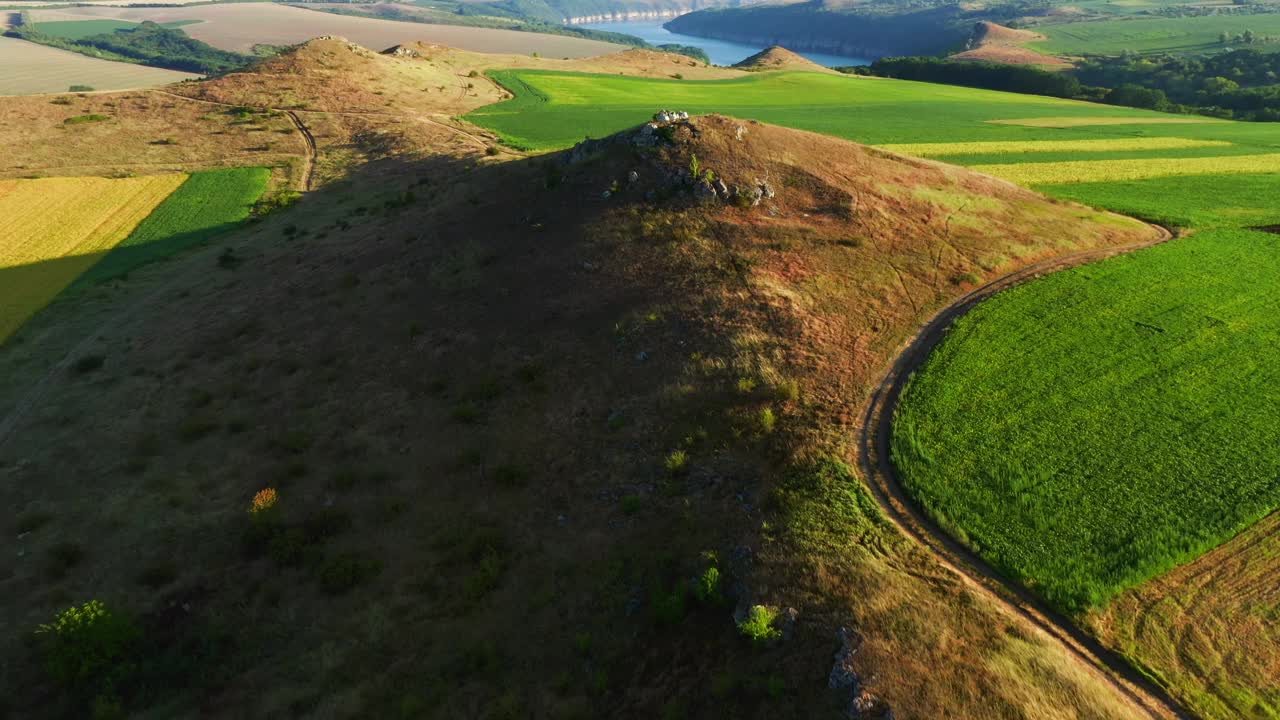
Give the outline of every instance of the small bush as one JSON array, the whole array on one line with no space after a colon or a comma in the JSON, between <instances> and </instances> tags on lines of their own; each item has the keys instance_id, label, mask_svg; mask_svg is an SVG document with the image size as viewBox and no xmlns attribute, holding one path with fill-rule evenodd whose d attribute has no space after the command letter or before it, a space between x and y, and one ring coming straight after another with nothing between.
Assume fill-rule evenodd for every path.
<instances>
[{"instance_id":1,"label":"small bush","mask_svg":"<svg viewBox=\"0 0 1280 720\"><path fill-rule=\"evenodd\" d=\"M980 284L981 278L977 275L970 272L960 273L952 276L951 281L953 284L962 285L975 285Z\"/></svg>"},{"instance_id":2,"label":"small bush","mask_svg":"<svg viewBox=\"0 0 1280 720\"><path fill-rule=\"evenodd\" d=\"M755 380L744 376L737 381L737 389L740 394L749 395L755 391L757 384Z\"/></svg>"},{"instance_id":3,"label":"small bush","mask_svg":"<svg viewBox=\"0 0 1280 720\"><path fill-rule=\"evenodd\" d=\"M15 525L16 532L20 535L33 532L43 527L51 521L53 516L46 512L36 511L32 511L23 514L18 519Z\"/></svg>"},{"instance_id":4,"label":"small bush","mask_svg":"<svg viewBox=\"0 0 1280 720\"><path fill-rule=\"evenodd\" d=\"M664 466L668 473L673 475L682 473L687 470L688 462L688 457L686 451L678 449L670 453L665 459Z\"/></svg>"},{"instance_id":5,"label":"small bush","mask_svg":"<svg viewBox=\"0 0 1280 720\"><path fill-rule=\"evenodd\" d=\"M522 467L514 465L499 465L493 469L492 474L494 481L501 485L509 487L522 487L527 483L528 477L528 473L526 469Z\"/></svg>"},{"instance_id":6,"label":"small bush","mask_svg":"<svg viewBox=\"0 0 1280 720\"><path fill-rule=\"evenodd\" d=\"M69 86L69 92L91 92L96 89L92 86L81 84L74 84Z\"/></svg>"},{"instance_id":7,"label":"small bush","mask_svg":"<svg viewBox=\"0 0 1280 720\"><path fill-rule=\"evenodd\" d=\"M135 578L138 584L153 589L158 589L173 582L177 577L177 572L172 562L162 559L154 562L145 567Z\"/></svg>"},{"instance_id":8,"label":"small bush","mask_svg":"<svg viewBox=\"0 0 1280 720\"><path fill-rule=\"evenodd\" d=\"M643 502L642 498L636 495L626 495L621 500L621 508L624 514L633 515L642 508Z\"/></svg>"},{"instance_id":9,"label":"small bush","mask_svg":"<svg viewBox=\"0 0 1280 720\"><path fill-rule=\"evenodd\" d=\"M84 557L84 550L78 543L67 541L56 543L50 548L47 558L47 569L50 575L55 578L61 578L70 569L80 564Z\"/></svg>"},{"instance_id":10,"label":"small bush","mask_svg":"<svg viewBox=\"0 0 1280 720\"><path fill-rule=\"evenodd\" d=\"M102 355L87 355L79 358L72 364L71 369L74 374L85 374L100 369L105 364L105 357Z\"/></svg>"},{"instance_id":11,"label":"small bush","mask_svg":"<svg viewBox=\"0 0 1280 720\"><path fill-rule=\"evenodd\" d=\"M653 612L655 621L660 625L674 625L679 623L684 619L686 612L686 592L684 584L679 584L669 593L655 592L653 602Z\"/></svg>"},{"instance_id":12,"label":"small bush","mask_svg":"<svg viewBox=\"0 0 1280 720\"><path fill-rule=\"evenodd\" d=\"M319 570L318 579L321 589L328 594L335 595L345 593L381 572L381 564L374 560L366 559L354 554L343 554L326 561Z\"/></svg>"},{"instance_id":13,"label":"small bush","mask_svg":"<svg viewBox=\"0 0 1280 720\"><path fill-rule=\"evenodd\" d=\"M100 600L92 600L79 607L72 607L62 612L50 623L40 625L36 632L41 642L41 648L48 671L54 679L65 686L75 689L106 688L129 672L129 658L140 633L130 619L109 609Z\"/></svg>"},{"instance_id":14,"label":"small bush","mask_svg":"<svg viewBox=\"0 0 1280 720\"><path fill-rule=\"evenodd\" d=\"M717 567L712 566L706 569L696 582L694 592L695 597L700 603L716 605L723 603L723 593L721 575Z\"/></svg>"},{"instance_id":15,"label":"small bush","mask_svg":"<svg viewBox=\"0 0 1280 720\"><path fill-rule=\"evenodd\" d=\"M747 617L737 625L742 635L758 645L766 643L781 637L781 631L773 626L779 615L777 610L761 605L755 605L750 608Z\"/></svg>"},{"instance_id":16,"label":"small bush","mask_svg":"<svg viewBox=\"0 0 1280 720\"><path fill-rule=\"evenodd\" d=\"M71 117L64 120L64 124L69 125L89 123L106 121L110 119L110 116L98 114L88 114Z\"/></svg>"},{"instance_id":17,"label":"small bush","mask_svg":"<svg viewBox=\"0 0 1280 720\"><path fill-rule=\"evenodd\" d=\"M772 433L776 426L776 416L771 408L767 407L760 410L757 418L760 431L765 434Z\"/></svg>"},{"instance_id":18,"label":"small bush","mask_svg":"<svg viewBox=\"0 0 1280 720\"><path fill-rule=\"evenodd\" d=\"M798 383L794 380L787 380L779 383L775 388L775 395L777 399L786 402L794 402L798 400L800 395L800 388Z\"/></svg>"}]
</instances>

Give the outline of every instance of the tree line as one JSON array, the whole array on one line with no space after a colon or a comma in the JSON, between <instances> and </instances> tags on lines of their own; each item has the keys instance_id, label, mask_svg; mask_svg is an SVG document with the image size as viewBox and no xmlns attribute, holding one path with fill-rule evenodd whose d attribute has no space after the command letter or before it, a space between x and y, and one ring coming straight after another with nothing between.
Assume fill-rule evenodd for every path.
<instances>
[{"instance_id":1,"label":"tree line","mask_svg":"<svg viewBox=\"0 0 1280 720\"><path fill-rule=\"evenodd\" d=\"M1073 71L1048 71L1029 66L1007 65L981 61L960 61L931 57L903 57L879 59L868 66L840 69L852 73L1090 101L1176 113L1191 113L1253 121L1280 121L1280 54L1266 53L1253 49L1239 49L1211 56L1184 57L1169 55L1089 58Z\"/></svg>"}]
</instances>

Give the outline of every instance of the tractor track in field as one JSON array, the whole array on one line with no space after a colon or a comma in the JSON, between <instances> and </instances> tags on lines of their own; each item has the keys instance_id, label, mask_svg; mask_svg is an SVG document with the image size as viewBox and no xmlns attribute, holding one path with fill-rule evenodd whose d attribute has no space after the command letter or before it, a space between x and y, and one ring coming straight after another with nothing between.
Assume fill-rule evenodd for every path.
<instances>
[{"instance_id":1,"label":"tractor track in field","mask_svg":"<svg viewBox=\"0 0 1280 720\"><path fill-rule=\"evenodd\" d=\"M1156 239L1118 247L1090 250L1039 262L994 280L956 300L932 315L893 357L865 407L857 444L858 464L872 494L888 518L905 534L925 546L945 567L1001 605L1008 612L1039 628L1066 648L1068 652L1152 718L1188 720L1194 717L1161 687L1028 590L1004 577L984 560L945 532L918 507L902 486L889 456L893 417L905 385L912 374L921 367L954 322L983 301L1000 292L1045 275L1160 244L1175 237L1166 227L1152 225L1159 233Z\"/></svg>"}]
</instances>

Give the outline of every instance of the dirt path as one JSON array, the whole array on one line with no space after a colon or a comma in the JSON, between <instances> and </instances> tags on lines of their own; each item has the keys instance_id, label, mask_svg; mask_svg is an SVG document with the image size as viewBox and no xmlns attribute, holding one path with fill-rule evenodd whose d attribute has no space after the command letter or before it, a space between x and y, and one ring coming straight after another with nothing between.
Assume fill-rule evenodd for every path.
<instances>
[{"instance_id":1,"label":"dirt path","mask_svg":"<svg viewBox=\"0 0 1280 720\"><path fill-rule=\"evenodd\" d=\"M1000 292L1041 276L1154 245L1174 237L1167 229L1155 226L1160 235L1150 241L1119 247L1087 251L1037 263L997 279L959 299L933 315L905 345L891 363L864 410L858 448L860 470L883 511L900 530L932 551L942 564L978 590L998 602L1008 612L1029 622L1060 642L1074 656L1153 718L1192 718L1166 691L1136 671L1131 665L1024 588L1004 578L977 555L953 539L921 512L902 488L889 456L893 416L908 377L919 369L955 321L984 300Z\"/></svg>"},{"instance_id":2,"label":"dirt path","mask_svg":"<svg viewBox=\"0 0 1280 720\"><path fill-rule=\"evenodd\" d=\"M313 178L317 157L317 149L314 136L302 121L296 112L292 110L286 110L287 115L304 140L306 148L306 155L299 185L302 191L311 191L313 183Z\"/></svg>"}]
</instances>

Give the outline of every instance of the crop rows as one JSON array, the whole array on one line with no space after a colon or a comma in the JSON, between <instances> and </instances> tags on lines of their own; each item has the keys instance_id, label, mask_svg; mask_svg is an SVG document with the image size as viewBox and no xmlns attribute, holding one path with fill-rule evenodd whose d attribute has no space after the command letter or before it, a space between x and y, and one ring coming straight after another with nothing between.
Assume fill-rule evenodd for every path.
<instances>
[{"instance_id":1,"label":"crop rows","mask_svg":"<svg viewBox=\"0 0 1280 720\"><path fill-rule=\"evenodd\" d=\"M0 233L0 342L9 336L33 313L41 308L118 243L125 239L151 211L187 178L183 175L161 175L111 180L100 178L56 178L10 181L0 198L0 216L5 218Z\"/></svg>"},{"instance_id":2,"label":"crop rows","mask_svg":"<svg viewBox=\"0 0 1280 720\"><path fill-rule=\"evenodd\" d=\"M146 218L124 241L82 277L81 283L90 283L121 276L140 265L198 244L219 233L231 228L248 217L253 204L265 190L271 173L267 168L233 168L198 172L193 174Z\"/></svg>"}]
</instances>

